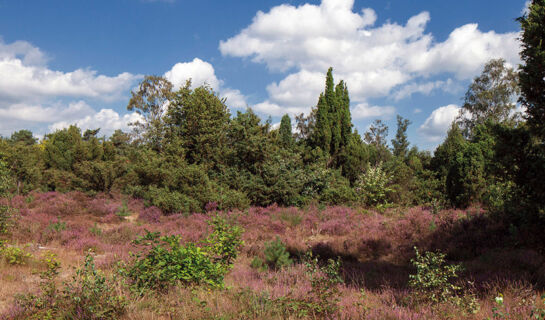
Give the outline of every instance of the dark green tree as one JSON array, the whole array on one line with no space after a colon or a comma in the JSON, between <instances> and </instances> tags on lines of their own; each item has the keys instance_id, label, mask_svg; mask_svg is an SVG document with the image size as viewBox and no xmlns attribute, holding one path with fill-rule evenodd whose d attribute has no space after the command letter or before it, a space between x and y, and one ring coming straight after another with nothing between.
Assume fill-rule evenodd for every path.
<instances>
[{"instance_id":1,"label":"dark green tree","mask_svg":"<svg viewBox=\"0 0 545 320\"><path fill-rule=\"evenodd\" d=\"M411 122L411 121L402 117L399 114L397 117L397 130L396 134L395 139L392 139L393 152L394 156L404 159L407 155L408 151L409 143L407 136L407 129Z\"/></svg>"},{"instance_id":2,"label":"dark green tree","mask_svg":"<svg viewBox=\"0 0 545 320\"><path fill-rule=\"evenodd\" d=\"M202 86L191 90L191 82L187 81L186 85L180 88L176 93L168 109L167 121L171 138L177 138L181 140L188 163L205 163L217 165L223 161L223 156L226 146L228 129L230 120L230 113L225 103L225 99L220 99L216 93L208 86Z\"/></svg>"},{"instance_id":3,"label":"dark green tree","mask_svg":"<svg viewBox=\"0 0 545 320\"><path fill-rule=\"evenodd\" d=\"M13 133L10 138L11 142L16 143L20 142L26 145L32 145L36 144L37 139L34 137L32 132L28 130L20 130L18 131Z\"/></svg>"},{"instance_id":4,"label":"dark green tree","mask_svg":"<svg viewBox=\"0 0 545 320\"><path fill-rule=\"evenodd\" d=\"M529 9L528 14L518 19L521 25L522 31L521 39L522 45L522 50L520 54L523 63L520 67L520 82L521 94L520 101L526 108L528 124L532 133L541 140L545 140L545 37L545 0L532 0Z\"/></svg>"},{"instance_id":5,"label":"dark green tree","mask_svg":"<svg viewBox=\"0 0 545 320\"><path fill-rule=\"evenodd\" d=\"M293 142L293 137L291 124L291 120L290 115L286 114L282 117L279 130L279 134L280 142L283 147L288 148L292 146L294 141Z\"/></svg>"}]
</instances>

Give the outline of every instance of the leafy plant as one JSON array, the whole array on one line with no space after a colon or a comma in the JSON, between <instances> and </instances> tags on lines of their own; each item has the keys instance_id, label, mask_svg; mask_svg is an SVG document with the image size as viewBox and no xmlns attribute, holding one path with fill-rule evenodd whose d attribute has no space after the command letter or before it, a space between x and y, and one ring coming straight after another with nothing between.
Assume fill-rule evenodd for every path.
<instances>
[{"instance_id":1,"label":"leafy plant","mask_svg":"<svg viewBox=\"0 0 545 320\"><path fill-rule=\"evenodd\" d=\"M14 318L19 319L59 319L102 320L118 319L125 311L126 303L124 297L113 294L114 290L113 280L108 279L104 274L95 268L94 260L91 254L86 255L83 267L78 269L70 282L65 283L62 291L57 288L55 280L59 273L60 263L57 259L55 254L49 252L40 260L46 265L46 270L39 275L42 280L40 286L41 292L36 294L17 295L16 302L21 308L21 312Z\"/></svg>"},{"instance_id":2,"label":"leafy plant","mask_svg":"<svg viewBox=\"0 0 545 320\"><path fill-rule=\"evenodd\" d=\"M126 306L124 297L113 294L114 289L113 282L108 280L103 273L95 268L94 260L92 255L87 253L83 267L77 270L71 281L66 284L63 290L63 298L70 307L65 315L66 318L81 319L116 319L123 314Z\"/></svg>"},{"instance_id":3,"label":"leafy plant","mask_svg":"<svg viewBox=\"0 0 545 320\"><path fill-rule=\"evenodd\" d=\"M24 265L32 256L31 254L26 252L22 249L18 247L14 246L8 246L5 241L0 241L0 256L3 260L9 264L14 265Z\"/></svg>"},{"instance_id":4,"label":"leafy plant","mask_svg":"<svg viewBox=\"0 0 545 320\"><path fill-rule=\"evenodd\" d=\"M212 256L214 260L229 268L232 263L236 258L240 249L243 244L241 237L243 232L242 228L236 225L228 223L226 219L216 215L207 223L213 228L213 232L209 235L205 241L208 253Z\"/></svg>"},{"instance_id":5,"label":"leafy plant","mask_svg":"<svg viewBox=\"0 0 545 320\"><path fill-rule=\"evenodd\" d=\"M118 217L123 218L131 215L131 213L129 209L128 208L127 202L125 199L122 204L115 213Z\"/></svg>"},{"instance_id":6,"label":"leafy plant","mask_svg":"<svg viewBox=\"0 0 545 320\"><path fill-rule=\"evenodd\" d=\"M340 259L337 260L329 259L325 265L320 266L318 258L313 257L310 252L306 258L305 264L307 275L309 278L312 288L303 299L296 299L288 297L282 297L275 300L288 315L294 314L298 317L307 317L325 319L334 318L339 311L338 303L340 300L338 285L344 282L339 273L341 265Z\"/></svg>"},{"instance_id":7,"label":"leafy plant","mask_svg":"<svg viewBox=\"0 0 545 320\"><path fill-rule=\"evenodd\" d=\"M67 226L66 227L66 222L63 222L59 219L58 218L56 222L51 222L48 227L48 230L59 232L65 230L66 230Z\"/></svg>"},{"instance_id":8,"label":"leafy plant","mask_svg":"<svg viewBox=\"0 0 545 320\"><path fill-rule=\"evenodd\" d=\"M163 290L179 282L183 284L206 284L215 287L222 287L225 273L225 269L222 264L215 262L204 249L197 246L193 243L181 244L181 237L176 235L160 237L159 233L154 233L148 232L145 236L138 239L135 243L149 246L151 248L145 253L136 253L134 262L129 268L127 274L133 281L135 286L139 289L156 289Z\"/></svg>"},{"instance_id":9,"label":"leafy plant","mask_svg":"<svg viewBox=\"0 0 545 320\"><path fill-rule=\"evenodd\" d=\"M455 295L461 288L451 283L451 280L457 278L459 273L463 268L459 265L445 265L445 254L438 252L426 252L422 256L415 246L416 259L411 259L412 264L416 269L416 274L409 275L409 286L416 290L418 297L433 303L445 302Z\"/></svg>"},{"instance_id":10,"label":"leafy plant","mask_svg":"<svg viewBox=\"0 0 545 320\"><path fill-rule=\"evenodd\" d=\"M387 185L390 183L391 177L383 170L381 162L379 164L373 167L369 166L365 172L361 175L356 183L356 190L361 202L368 206L374 206L387 203L388 193L392 192L392 189Z\"/></svg>"}]
</instances>

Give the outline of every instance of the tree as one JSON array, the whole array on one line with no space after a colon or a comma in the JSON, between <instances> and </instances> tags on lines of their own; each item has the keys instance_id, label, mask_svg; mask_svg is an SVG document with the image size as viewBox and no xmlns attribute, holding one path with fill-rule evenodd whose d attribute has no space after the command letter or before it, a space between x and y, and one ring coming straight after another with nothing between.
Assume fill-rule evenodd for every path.
<instances>
[{"instance_id":1,"label":"tree","mask_svg":"<svg viewBox=\"0 0 545 320\"><path fill-rule=\"evenodd\" d=\"M365 134L364 139L366 143L371 144L377 147L381 146L384 147L386 146L386 138L388 134L388 128L382 121L377 119L373 123Z\"/></svg>"},{"instance_id":2,"label":"tree","mask_svg":"<svg viewBox=\"0 0 545 320\"><path fill-rule=\"evenodd\" d=\"M528 14L518 19L521 25L522 31L521 41L522 43L522 50L520 54L523 63L520 67L520 80L521 94L520 101L526 108L528 124L532 133L541 140L545 139L545 46L542 44L545 43L545 0L532 0L530 5Z\"/></svg>"},{"instance_id":3,"label":"tree","mask_svg":"<svg viewBox=\"0 0 545 320\"><path fill-rule=\"evenodd\" d=\"M33 136L32 132L28 130L20 130L18 131L13 133L10 138L11 142L15 143L19 143L20 142L26 145L32 145L36 144L37 139Z\"/></svg>"},{"instance_id":4,"label":"tree","mask_svg":"<svg viewBox=\"0 0 545 320\"><path fill-rule=\"evenodd\" d=\"M411 123L411 121L402 117L399 114L397 117L397 130L395 138L391 140L393 148L393 152L394 156L399 157L404 159L407 156L409 143L406 132L408 127Z\"/></svg>"},{"instance_id":5,"label":"tree","mask_svg":"<svg viewBox=\"0 0 545 320\"><path fill-rule=\"evenodd\" d=\"M314 146L323 150L331 159L330 163L337 163L338 157L350 142L352 125L349 107L349 96L347 87L343 80L335 87L332 72L333 68L329 68L326 77L325 90L320 95L315 113L316 114L315 123L312 134Z\"/></svg>"},{"instance_id":6,"label":"tree","mask_svg":"<svg viewBox=\"0 0 545 320\"><path fill-rule=\"evenodd\" d=\"M460 115L458 119L466 136L471 136L473 129L478 125L487 122L501 123L514 120L513 112L516 106L516 98L520 91L518 85L518 73L512 69L506 66L504 59L493 59L486 64L480 76L475 78L467 91Z\"/></svg>"},{"instance_id":7,"label":"tree","mask_svg":"<svg viewBox=\"0 0 545 320\"><path fill-rule=\"evenodd\" d=\"M127 106L128 111L136 111L143 118L130 124L134 129L135 136L137 137L137 141L149 144L154 150L161 150L165 133L165 127L163 117L173 97L172 90L173 86L168 80L163 77L155 76L146 76L139 85L136 91L131 92L131 98Z\"/></svg>"},{"instance_id":8,"label":"tree","mask_svg":"<svg viewBox=\"0 0 545 320\"><path fill-rule=\"evenodd\" d=\"M280 141L282 146L288 148L292 146L293 144L293 139L291 123L291 119L289 115L287 114L286 114L282 117L279 130Z\"/></svg>"},{"instance_id":9,"label":"tree","mask_svg":"<svg viewBox=\"0 0 545 320\"><path fill-rule=\"evenodd\" d=\"M167 121L171 138L175 137L181 140L185 153L186 158L189 163L210 163L217 164L222 162L223 156L222 150L226 147L227 136L230 119L230 113L225 103L225 99L220 99L214 91L209 86L202 86L191 90L191 81L187 81L185 86L181 87L175 94L174 98L168 108Z\"/></svg>"}]
</instances>

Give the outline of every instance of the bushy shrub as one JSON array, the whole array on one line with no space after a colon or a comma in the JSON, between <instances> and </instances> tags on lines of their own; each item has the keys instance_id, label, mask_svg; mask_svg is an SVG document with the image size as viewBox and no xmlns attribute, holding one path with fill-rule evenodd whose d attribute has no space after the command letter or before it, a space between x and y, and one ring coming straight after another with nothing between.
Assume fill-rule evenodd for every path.
<instances>
[{"instance_id":1,"label":"bushy shrub","mask_svg":"<svg viewBox=\"0 0 545 320\"><path fill-rule=\"evenodd\" d=\"M189 242L185 244L181 244L181 237L177 235L167 236L162 236L158 233L147 232L145 236L138 239L134 243L149 246L148 251L135 254L135 259L126 272L127 277L131 278L136 288L140 289L154 289L163 290L178 283L185 285L194 284L203 284L215 287L223 287L223 280L225 275L230 269L243 243L241 239L242 229L238 226L229 224L224 218L216 216L208 223L213 227L213 231L202 244L202 246Z\"/></svg>"},{"instance_id":2,"label":"bushy shrub","mask_svg":"<svg viewBox=\"0 0 545 320\"><path fill-rule=\"evenodd\" d=\"M26 252L20 248L15 246L11 246L7 245L6 241L0 241L0 257L7 263L13 265L23 265L27 263L30 258L32 258L31 254Z\"/></svg>"},{"instance_id":3,"label":"bushy shrub","mask_svg":"<svg viewBox=\"0 0 545 320\"><path fill-rule=\"evenodd\" d=\"M100 271L96 270L93 257L89 254L86 255L84 265L77 270L71 281L66 283L62 291L57 288L55 280L59 273L60 264L54 254L50 253L41 258L47 269L40 274L42 281L40 285L41 292L37 295L33 294L19 295L16 300L21 312L13 318L18 319L65 319L96 320L117 319L124 314L126 305L124 297L114 294L113 280L107 278Z\"/></svg>"},{"instance_id":4,"label":"bushy shrub","mask_svg":"<svg viewBox=\"0 0 545 320\"><path fill-rule=\"evenodd\" d=\"M123 314L126 306L124 297L115 295L112 281L108 280L103 273L95 268L94 260L91 254L87 254L82 268L78 269L70 282L66 283L63 293L63 297L66 303L70 306L65 314L65 318L78 319L116 319Z\"/></svg>"},{"instance_id":5,"label":"bushy shrub","mask_svg":"<svg viewBox=\"0 0 545 320\"><path fill-rule=\"evenodd\" d=\"M458 277L458 273L463 269L460 265L449 265L445 264L445 254L438 252L426 252L422 256L415 246L416 259L411 259L412 264L416 269L416 274L410 274L409 286L416 290L418 298L435 303L443 302L447 301L455 295L461 288L451 283L452 280Z\"/></svg>"},{"instance_id":6,"label":"bushy shrub","mask_svg":"<svg viewBox=\"0 0 545 320\"><path fill-rule=\"evenodd\" d=\"M206 251L192 243L182 244L179 236L164 236L160 237L158 233L148 233L137 241L138 244L144 244L150 246L149 250L146 254L138 253L135 256L135 260L128 270L127 274L133 281L136 287L140 289L156 289L163 290L180 282L185 285L190 284L206 284L215 287L222 287L225 270L222 265L213 261Z\"/></svg>"},{"instance_id":7,"label":"bushy shrub","mask_svg":"<svg viewBox=\"0 0 545 320\"><path fill-rule=\"evenodd\" d=\"M264 250L265 262L269 267L269 268L277 270L290 265L294 262L290 258L290 257L283 242L282 242L278 236L276 239L267 243Z\"/></svg>"},{"instance_id":8,"label":"bushy shrub","mask_svg":"<svg viewBox=\"0 0 545 320\"><path fill-rule=\"evenodd\" d=\"M362 203L368 206L374 206L387 203L388 193L392 191L388 184L390 183L391 177L382 168L382 164L379 164L373 167L369 166L365 172L361 174L356 183L356 193Z\"/></svg>"},{"instance_id":9,"label":"bushy shrub","mask_svg":"<svg viewBox=\"0 0 545 320\"><path fill-rule=\"evenodd\" d=\"M241 237L243 232L242 228L236 225L228 223L226 219L218 215L212 218L208 223L214 231L205 240L207 252L214 258L214 260L222 264L228 268L236 258L243 244Z\"/></svg>"}]
</instances>

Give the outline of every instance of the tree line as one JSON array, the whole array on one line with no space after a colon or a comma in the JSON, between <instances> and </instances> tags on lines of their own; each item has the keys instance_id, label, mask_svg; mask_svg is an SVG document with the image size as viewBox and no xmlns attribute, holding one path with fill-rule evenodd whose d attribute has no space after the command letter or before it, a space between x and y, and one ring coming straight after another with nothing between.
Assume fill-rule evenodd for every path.
<instances>
[{"instance_id":1,"label":"tree line","mask_svg":"<svg viewBox=\"0 0 545 320\"><path fill-rule=\"evenodd\" d=\"M528 222L544 213L545 189L542 182L545 170L545 52L541 46L544 36L545 0L534 0L527 15L520 18L523 63L516 71L500 59L490 60L468 88L459 117L453 122L446 138L432 154L410 145L406 134L410 121L398 116L396 134L388 147L388 127L378 119L363 136L353 127L349 108L350 100L347 84L342 80L335 84L331 67L327 72L324 90L309 115L296 115L293 125L289 114L282 117L279 129L272 128L270 120L264 121L250 109L231 115L225 101L206 85L192 89L190 80L177 90L163 77L147 76L133 92L127 108L141 115L141 120L131 124L134 131L128 133L118 130L110 138L100 137L100 129L82 131L74 126L47 134L39 143L28 130L22 130L0 140L0 168L3 184L14 193L26 193L33 190L62 191L78 190L89 193L120 192L143 199L167 212L201 212L211 205L220 209L243 208L253 205L303 206L314 202L327 205L350 204L387 207L393 205L435 205L463 207L478 203L504 215ZM526 109L526 113L516 112L519 105Z\"/></svg>"}]
</instances>

